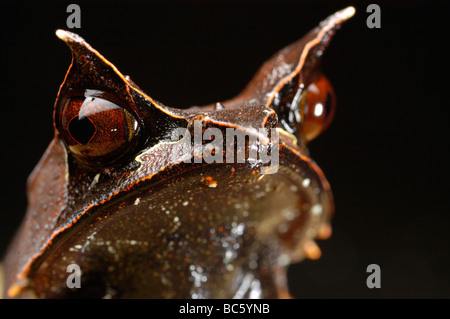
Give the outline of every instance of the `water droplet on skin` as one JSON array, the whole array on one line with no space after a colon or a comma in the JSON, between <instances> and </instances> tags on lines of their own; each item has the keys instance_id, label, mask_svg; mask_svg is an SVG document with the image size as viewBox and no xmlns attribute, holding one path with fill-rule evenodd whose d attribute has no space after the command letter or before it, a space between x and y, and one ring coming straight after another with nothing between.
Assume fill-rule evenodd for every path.
<instances>
[{"instance_id":1,"label":"water droplet on skin","mask_svg":"<svg viewBox=\"0 0 450 319\"><path fill-rule=\"evenodd\" d=\"M302 186L305 188L309 187L309 186L311 182L312 181L308 178L304 179L302 182Z\"/></svg>"},{"instance_id":2,"label":"water droplet on skin","mask_svg":"<svg viewBox=\"0 0 450 319\"><path fill-rule=\"evenodd\" d=\"M322 206L323 205L317 204L315 205L311 208L311 212L312 214L317 216L321 214L323 209Z\"/></svg>"}]
</instances>

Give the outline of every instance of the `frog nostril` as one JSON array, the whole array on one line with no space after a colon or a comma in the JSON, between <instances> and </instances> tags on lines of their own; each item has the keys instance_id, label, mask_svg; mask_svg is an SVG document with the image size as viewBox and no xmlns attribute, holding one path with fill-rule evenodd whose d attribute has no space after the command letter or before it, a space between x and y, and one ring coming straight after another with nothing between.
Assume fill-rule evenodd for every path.
<instances>
[{"instance_id":1,"label":"frog nostril","mask_svg":"<svg viewBox=\"0 0 450 319\"><path fill-rule=\"evenodd\" d=\"M70 134L78 143L83 144L87 144L91 140L95 133L95 126L89 118L84 116L80 117L78 116L73 118L68 125L68 130Z\"/></svg>"}]
</instances>

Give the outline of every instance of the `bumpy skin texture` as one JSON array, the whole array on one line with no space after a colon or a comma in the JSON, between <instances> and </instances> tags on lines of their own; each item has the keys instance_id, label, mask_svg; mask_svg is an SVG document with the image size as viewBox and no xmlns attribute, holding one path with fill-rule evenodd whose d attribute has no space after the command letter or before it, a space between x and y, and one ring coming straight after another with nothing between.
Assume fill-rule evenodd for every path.
<instances>
[{"instance_id":1,"label":"bumpy skin texture","mask_svg":"<svg viewBox=\"0 0 450 319\"><path fill-rule=\"evenodd\" d=\"M318 235L326 238L333 207L333 201L329 185L320 169L310 157L300 130L302 122L294 123L290 113L299 111L293 103L300 90L308 85L319 58L338 26L353 14L353 9L345 9L329 17L302 39L279 52L263 66L240 95L219 105L211 105L183 110L167 107L149 97L81 38L73 33L59 30L56 34L71 48L73 60L56 99L54 117L55 137L27 182L29 205L23 224L11 245L5 261L5 296L12 298L69 298L74 297L105 298L272 298L288 296L285 269L289 263L296 262L317 252L311 239ZM62 136L61 115L65 103L74 93L95 90L112 95L137 121L137 135L115 163L87 162L70 151ZM255 147L279 152L279 168L276 174L267 174L265 164L246 158L245 163L184 163L181 155L183 140L172 142L169 135L174 128L183 127L193 134L194 121L198 121L202 130L215 127L223 132L229 127L252 136L266 135L256 143L251 140L245 146L246 152ZM81 289L69 289L66 284L69 264L77 264L82 268ZM279 142L270 141L270 128L277 128ZM234 146L224 144L224 151Z\"/></svg>"}]
</instances>

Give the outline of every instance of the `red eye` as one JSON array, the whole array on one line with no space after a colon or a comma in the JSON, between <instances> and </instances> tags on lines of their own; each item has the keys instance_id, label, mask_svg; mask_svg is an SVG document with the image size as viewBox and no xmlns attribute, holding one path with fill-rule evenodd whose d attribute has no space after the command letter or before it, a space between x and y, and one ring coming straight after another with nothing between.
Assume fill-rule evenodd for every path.
<instances>
[{"instance_id":1,"label":"red eye","mask_svg":"<svg viewBox=\"0 0 450 319\"><path fill-rule=\"evenodd\" d=\"M321 74L315 74L312 82L308 86L304 92L305 101L304 102L304 109L303 113L304 119L302 124L301 133L305 138L308 141L312 140L327 128L331 121L334 115L336 105L335 94L331 84L325 76Z\"/></svg>"},{"instance_id":2,"label":"red eye","mask_svg":"<svg viewBox=\"0 0 450 319\"><path fill-rule=\"evenodd\" d=\"M60 116L61 132L63 138L70 151L77 157L85 161L103 165L110 163L121 157L124 153L131 145L136 132L138 123L134 117L125 109L110 101L97 97L74 97L66 100Z\"/></svg>"}]
</instances>

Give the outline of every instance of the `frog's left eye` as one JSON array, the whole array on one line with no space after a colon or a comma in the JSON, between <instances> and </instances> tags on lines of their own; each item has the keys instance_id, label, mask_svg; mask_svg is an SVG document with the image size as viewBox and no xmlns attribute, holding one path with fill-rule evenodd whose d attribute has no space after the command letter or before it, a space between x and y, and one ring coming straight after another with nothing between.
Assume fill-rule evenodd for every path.
<instances>
[{"instance_id":1,"label":"frog's left eye","mask_svg":"<svg viewBox=\"0 0 450 319\"><path fill-rule=\"evenodd\" d=\"M311 82L306 88L303 93L302 104L303 121L300 129L301 135L305 137L306 141L310 141L313 139L326 129L332 120L335 112L336 102L335 94L332 86L328 79L321 73L314 73Z\"/></svg>"},{"instance_id":2,"label":"frog's left eye","mask_svg":"<svg viewBox=\"0 0 450 319\"><path fill-rule=\"evenodd\" d=\"M133 144L138 126L137 120L124 108L108 100L98 97L71 97L66 100L62 108L60 115L60 128L61 134L67 146L74 155L76 157L89 164L107 165L122 157Z\"/></svg>"}]
</instances>

